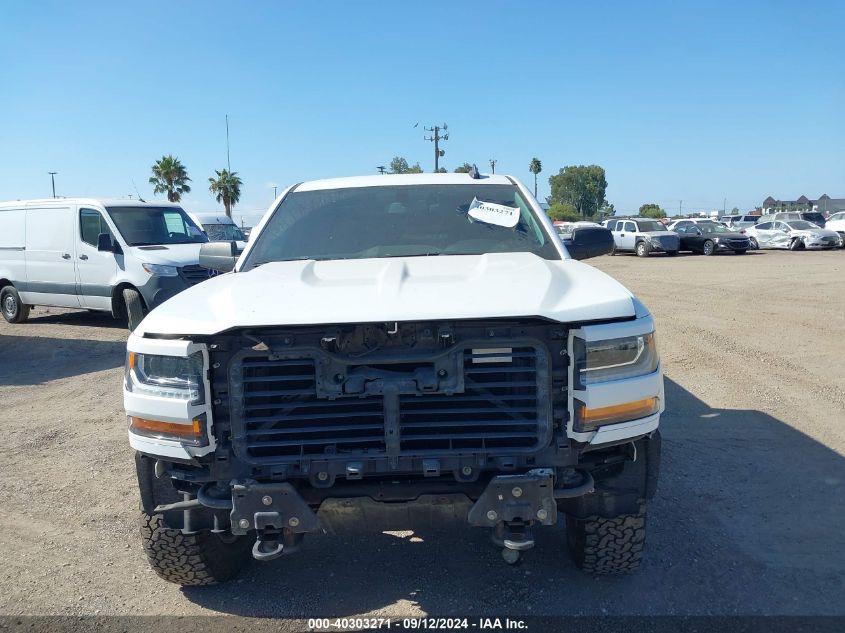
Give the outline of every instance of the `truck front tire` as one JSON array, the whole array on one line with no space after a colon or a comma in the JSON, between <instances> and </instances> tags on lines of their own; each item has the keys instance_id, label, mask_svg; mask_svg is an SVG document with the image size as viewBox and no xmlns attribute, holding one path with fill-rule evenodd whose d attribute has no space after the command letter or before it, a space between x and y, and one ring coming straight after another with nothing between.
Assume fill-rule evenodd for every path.
<instances>
[{"instance_id":1,"label":"truck front tire","mask_svg":"<svg viewBox=\"0 0 845 633\"><path fill-rule=\"evenodd\" d=\"M140 516L140 530L145 552L152 568L164 580L184 586L202 586L213 585L231 579L250 561L251 544L247 538L239 537L230 542L225 542L216 534L207 531L185 536L180 530L166 527L161 514L151 515L141 511Z\"/></svg>"},{"instance_id":2,"label":"truck front tire","mask_svg":"<svg viewBox=\"0 0 845 633\"><path fill-rule=\"evenodd\" d=\"M642 502L637 513L620 515L612 518L592 516L581 519L567 515L566 522L567 542L576 566L583 571L596 575L613 575L627 573L636 570L642 559L646 533L646 503Z\"/></svg>"}]
</instances>

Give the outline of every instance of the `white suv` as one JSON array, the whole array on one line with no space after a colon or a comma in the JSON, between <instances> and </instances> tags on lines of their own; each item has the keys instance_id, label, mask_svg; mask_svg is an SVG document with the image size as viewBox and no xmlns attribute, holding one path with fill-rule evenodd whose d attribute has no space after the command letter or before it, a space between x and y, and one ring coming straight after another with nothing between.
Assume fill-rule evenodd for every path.
<instances>
[{"instance_id":1,"label":"white suv","mask_svg":"<svg viewBox=\"0 0 845 633\"><path fill-rule=\"evenodd\" d=\"M826 228L837 232L842 240L843 246L845 246L845 212L840 212L834 214L829 217L826 223Z\"/></svg>"},{"instance_id":2,"label":"white suv","mask_svg":"<svg viewBox=\"0 0 845 633\"><path fill-rule=\"evenodd\" d=\"M603 272L576 260L611 251L611 234L602 227L576 227L565 246L528 188L511 177L470 174L427 174L349 178L302 183L288 188L262 220L239 260L231 243L205 244L200 261L225 273L183 293L151 312L129 338L124 397L142 500L141 531L151 566L165 579L185 585L210 584L232 576L250 555L264 561L295 551L306 533L321 532L323 524L364 512L372 529L398 529L396 518L466 516L470 525L489 528L508 563L534 545L533 530L557 523L560 510L566 515L567 542L577 565L592 573L619 573L634 569L642 559L647 503L655 492L660 454L659 418L665 407L663 379L651 315L631 293Z\"/></svg>"}]
</instances>

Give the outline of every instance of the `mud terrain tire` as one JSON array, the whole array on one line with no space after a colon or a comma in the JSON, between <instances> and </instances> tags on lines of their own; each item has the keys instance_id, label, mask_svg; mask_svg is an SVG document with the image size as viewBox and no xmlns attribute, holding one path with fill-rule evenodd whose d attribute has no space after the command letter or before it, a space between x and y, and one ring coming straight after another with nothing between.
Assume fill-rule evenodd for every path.
<instances>
[{"instance_id":1,"label":"mud terrain tire","mask_svg":"<svg viewBox=\"0 0 845 633\"><path fill-rule=\"evenodd\" d=\"M635 570L642 560L646 531L646 504L642 503L637 513L608 518L593 516L582 519L566 516L567 539L569 548L577 567L585 572L597 575L612 575L628 573Z\"/></svg>"},{"instance_id":2,"label":"mud terrain tire","mask_svg":"<svg viewBox=\"0 0 845 633\"><path fill-rule=\"evenodd\" d=\"M180 530L166 527L160 514L149 515L141 511L140 516L140 530L145 552L152 568L164 580L184 586L196 586L213 585L227 580L235 576L251 558L250 554L251 544L247 538L242 537L230 543L224 542L218 535L206 532L188 536L183 534Z\"/></svg>"}]
</instances>

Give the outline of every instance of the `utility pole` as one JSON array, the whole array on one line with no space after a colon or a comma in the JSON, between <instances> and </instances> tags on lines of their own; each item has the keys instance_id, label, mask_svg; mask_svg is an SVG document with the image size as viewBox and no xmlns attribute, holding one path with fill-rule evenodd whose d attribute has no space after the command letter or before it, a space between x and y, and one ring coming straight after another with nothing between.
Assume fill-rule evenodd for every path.
<instances>
[{"instance_id":1,"label":"utility pole","mask_svg":"<svg viewBox=\"0 0 845 633\"><path fill-rule=\"evenodd\" d=\"M277 195L277 185L275 185L273 186L274 192L274 200L276 199Z\"/></svg>"},{"instance_id":2,"label":"utility pole","mask_svg":"<svg viewBox=\"0 0 845 633\"><path fill-rule=\"evenodd\" d=\"M726 213L726 198L723 198L723 215L727 214Z\"/></svg>"},{"instance_id":3,"label":"utility pole","mask_svg":"<svg viewBox=\"0 0 845 633\"><path fill-rule=\"evenodd\" d=\"M497 161L496 159L490 159L489 162L490 165L492 170L492 173L495 174L495 168Z\"/></svg>"},{"instance_id":4,"label":"utility pole","mask_svg":"<svg viewBox=\"0 0 845 633\"><path fill-rule=\"evenodd\" d=\"M384 175L386 171L386 167L382 165L378 166L377 165L377 169L381 175Z\"/></svg>"},{"instance_id":5,"label":"utility pole","mask_svg":"<svg viewBox=\"0 0 845 633\"><path fill-rule=\"evenodd\" d=\"M439 158L445 155L445 150L441 150L438 142L448 140L448 127L446 123L441 126L434 126L431 128L424 128L425 131L432 132L432 136L426 137L424 135L424 140L432 141L434 144L434 152L435 156L434 161L434 170L436 174L439 170ZM440 134L441 130L444 134Z\"/></svg>"},{"instance_id":6,"label":"utility pole","mask_svg":"<svg viewBox=\"0 0 845 633\"><path fill-rule=\"evenodd\" d=\"M226 125L226 138L227 160L227 168L230 174L231 172L230 158L229 141L229 131L228 118L228 114L225 115Z\"/></svg>"},{"instance_id":7,"label":"utility pole","mask_svg":"<svg viewBox=\"0 0 845 633\"><path fill-rule=\"evenodd\" d=\"M680 200L679 203L679 215L682 215L682 200Z\"/></svg>"},{"instance_id":8,"label":"utility pole","mask_svg":"<svg viewBox=\"0 0 845 633\"><path fill-rule=\"evenodd\" d=\"M55 181L54 176L58 173L56 172L47 172L51 175L52 191L52 196L55 200L56 197L55 186Z\"/></svg>"}]
</instances>

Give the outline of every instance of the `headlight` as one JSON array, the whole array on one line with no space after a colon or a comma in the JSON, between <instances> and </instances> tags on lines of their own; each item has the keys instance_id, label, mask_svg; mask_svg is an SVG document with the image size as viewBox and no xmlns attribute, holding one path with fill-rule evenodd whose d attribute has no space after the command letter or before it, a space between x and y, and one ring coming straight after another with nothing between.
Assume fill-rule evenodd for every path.
<instances>
[{"instance_id":1,"label":"headlight","mask_svg":"<svg viewBox=\"0 0 845 633\"><path fill-rule=\"evenodd\" d=\"M177 357L153 355L128 352L125 375L125 386L128 391L158 397L186 400L193 404L203 404L205 400L205 392L202 378L203 366L202 354L198 352L188 357Z\"/></svg>"},{"instance_id":2,"label":"headlight","mask_svg":"<svg viewBox=\"0 0 845 633\"><path fill-rule=\"evenodd\" d=\"M163 276L167 277L172 276L178 276L178 268L174 266L157 264L143 263L142 266L145 271L152 275Z\"/></svg>"},{"instance_id":3,"label":"headlight","mask_svg":"<svg viewBox=\"0 0 845 633\"><path fill-rule=\"evenodd\" d=\"M656 348L655 335L652 333L616 339L610 339L587 342L576 337L574 344L575 362L575 389L582 389L587 385L597 383L636 377L654 372L657 368L659 360Z\"/></svg>"}]
</instances>

